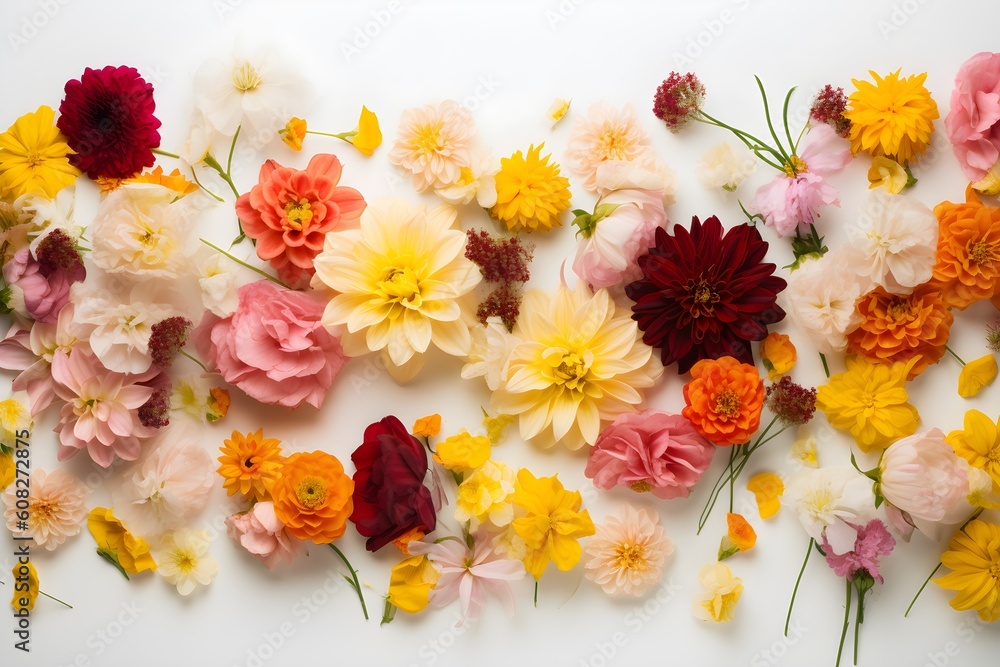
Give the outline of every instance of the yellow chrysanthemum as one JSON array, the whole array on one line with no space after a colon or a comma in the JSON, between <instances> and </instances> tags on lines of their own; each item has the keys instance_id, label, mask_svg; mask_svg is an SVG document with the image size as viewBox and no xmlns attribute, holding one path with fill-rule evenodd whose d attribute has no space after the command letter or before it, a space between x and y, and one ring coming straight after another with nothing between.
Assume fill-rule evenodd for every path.
<instances>
[{"instance_id":1,"label":"yellow chrysanthemum","mask_svg":"<svg viewBox=\"0 0 1000 667\"><path fill-rule=\"evenodd\" d=\"M328 326L347 325L342 340L347 354L352 357L380 351L387 369L399 381L410 379L419 369L431 344L453 356L467 356L471 345L468 310L463 309L464 297L475 289L482 277L478 267L465 257L466 234L458 228L456 211L448 205L431 209L394 199L384 199L368 206L361 217L359 229L327 233L324 250L314 259L317 279L336 292L323 314L323 324Z\"/></svg>"},{"instance_id":2,"label":"yellow chrysanthemum","mask_svg":"<svg viewBox=\"0 0 1000 667\"><path fill-rule=\"evenodd\" d=\"M223 454L218 459L220 465L217 471L224 479L223 486L230 496L238 492L252 500L265 500L269 498L270 488L280 475L280 470L283 459L280 446L280 440L272 438L264 438L262 428L255 432L244 434L234 430L230 439L225 440L220 450Z\"/></svg>"},{"instance_id":3,"label":"yellow chrysanthemum","mask_svg":"<svg viewBox=\"0 0 1000 667\"><path fill-rule=\"evenodd\" d=\"M69 163L68 155L74 153L55 124L53 108L42 105L35 112L26 114L17 119L7 131L0 135L0 197L12 200L27 193L40 193L52 199L59 190L74 183L81 172Z\"/></svg>"},{"instance_id":4,"label":"yellow chrysanthemum","mask_svg":"<svg viewBox=\"0 0 1000 667\"><path fill-rule=\"evenodd\" d=\"M501 158L501 168L495 176L497 201L490 211L493 216L506 224L511 232L547 231L562 224L559 216L570 207L570 192L568 179L560 175L559 164L549 162L550 155L540 156L544 143L536 147L532 144L526 156L520 150L508 158Z\"/></svg>"},{"instance_id":5,"label":"yellow chrysanthemum","mask_svg":"<svg viewBox=\"0 0 1000 667\"><path fill-rule=\"evenodd\" d=\"M850 138L852 151L855 155L863 151L875 156L887 156L905 165L924 152L929 144L933 128L933 121L939 117L937 105L924 85L927 73L900 78L900 70L883 77L873 71L869 72L875 82L851 79L856 89L849 97L850 105L843 115L851 121Z\"/></svg>"},{"instance_id":6,"label":"yellow chrysanthemum","mask_svg":"<svg viewBox=\"0 0 1000 667\"><path fill-rule=\"evenodd\" d=\"M957 592L949 603L953 608L960 611L975 609L980 619L986 622L993 622L1000 619L1000 526L976 519L953 536L947 551L941 555L941 564L953 571L933 581L943 588Z\"/></svg>"},{"instance_id":7,"label":"yellow chrysanthemum","mask_svg":"<svg viewBox=\"0 0 1000 667\"><path fill-rule=\"evenodd\" d=\"M945 440L953 447L957 455L969 462L970 466L984 470L991 478L996 486L1000 486L1000 421L995 422L985 414L977 410L968 410L964 418L964 430L951 431Z\"/></svg>"},{"instance_id":8,"label":"yellow chrysanthemum","mask_svg":"<svg viewBox=\"0 0 1000 667\"><path fill-rule=\"evenodd\" d=\"M841 430L849 431L863 452L868 452L874 448L883 449L896 440L913 434L916 430L919 419L918 411L908 403L908 395L905 387L908 372L917 359L911 359L908 363L897 362L890 365L872 363L861 357L849 357L846 362L847 371L831 377L826 384L818 388L816 406L825 413L832 426Z\"/></svg>"},{"instance_id":9,"label":"yellow chrysanthemum","mask_svg":"<svg viewBox=\"0 0 1000 667\"><path fill-rule=\"evenodd\" d=\"M518 416L521 437L547 448L558 442L573 450L595 442L602 428L623 413L635 411L643 399L642 390L651 386L663 372L658 356L644 343L629 310L616 306L606 289L593 293L585 284L579 283L574 291L562 285L552 296L542 290L530 290L525 294L513 336L517 343L510 352L505 373L491 400L491 410Z\"/></svg>"}]
</instances>

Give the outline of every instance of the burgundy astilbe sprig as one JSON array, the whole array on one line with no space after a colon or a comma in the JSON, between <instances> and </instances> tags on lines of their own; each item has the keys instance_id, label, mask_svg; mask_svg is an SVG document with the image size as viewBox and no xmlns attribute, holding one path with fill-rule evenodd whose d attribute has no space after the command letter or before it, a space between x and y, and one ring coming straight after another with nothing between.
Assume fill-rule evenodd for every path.
<instances>
[{"instance_id":1,"label":"burgundy astilbe sprig","mask_svg":"<svg viewBox=\"0 0 1000 667\"><path fill-rule=\"evenodd\" d=\"M77 281L83 280L86 275L85 267L81 256L72 238L61 229L57 228L50 232L38 245L36 254L39 265L39 273L48 278L58 271L62 271Z\"/></svg>"},{"instance_id":2,"label":"burgundy astilbe sprig","mask_svg":"<svg viewBox=\"0 0 1000 667\"><path fill-rule=\"evenodd\" d=\"M477 317L481 323L485 324L488 318L492 316L499 316L508 330L512 330L519 314L519 309L522 296L520 288L507 284L501 284L489 294L487 298L481 302L477 310Z\"/></svg>"},{"instance_id":3,"label":"burgundy astilbe sprig","mask_svg":"<svg viewBox=\"0 0 1000 667\"><path fill-rule=\"evenodd\" d=\"M152 325L149 343L149 350L154 365L163 370L168 369L172 364L174 359L186 343L193 323L185 317L174 316Z\"/></svg>"},{"instance_id":4,"label":"burgundy astilbe sprig","mask_svg":"<svg viewBox=\"0 0 1000 667\"><path fill-rule=\"evenodd\" d=\"M774 414L786 425L801 425L806 423L812 418L816 408L817 392L815 388L806 388L793 382L789 376L783 376L779 382L771 384L766 390L765 403L769 410Z\"/></svg>"},{"instance_id":5,"label":"burgundy astilbe sprig","mask_svg":"<svg viewBox=\"0 0 1000 667\"><path fill-rule=\"evenodd\" d=\"M172 386L169 382L156 388L146 403L139 407L137 414L141 424L147 427L159 429L169 424L170 400L172 392Z\"/></svg>"},{"instance_id":6,"label":"burgundy astilbe sprig","mask_svg":"<svg viewBox=\"0 0 1000 667\"><path fill-rule=\"evenodd\" d=\"M654 97L653 112L656 117L664 122L669 130L675 134L691 123L704 104L706 89L694 73L686 73L682 75L677 72L671 72L667 79L658 87Z\"/></svg>"},{"instance_id":7,"label":"burgundy astilbe sprig","mask_svg":"<svg viewBox=\"0 0 1000 667\"><path fill-rule=\"evenodd\" d=\"M479 266L485 281L498 283L525 282L530 278L529 265L532 258L532 248L524 245L518 236L494 238L484 229L468 231L465 256Z\"/></svg>"},{"instance_id":8,"label":"burgundy astilbe sprig","mask_svg":"<svg viewBox=\"0 0 1000 667\"><path fill-rule=\"evenodd\" d=\"M815 97L810 110L810 118L816 122L829 124L842 137L847 138L849 134L851 123L843 114L846 108L848 100L842 87L834 88L828 83Z\"/></svg>"}]
</instances>

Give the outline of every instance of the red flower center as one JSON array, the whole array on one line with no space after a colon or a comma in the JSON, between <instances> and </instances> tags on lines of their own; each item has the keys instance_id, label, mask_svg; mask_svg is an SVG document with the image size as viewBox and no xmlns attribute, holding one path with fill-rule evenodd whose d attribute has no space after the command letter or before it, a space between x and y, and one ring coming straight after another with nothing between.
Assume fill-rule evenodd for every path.
<instances>
[{"instance_id":1,"label":"red flower center","mask_svg":"<svg viewBox=\"0 0 1000 667\"><path fill-rule=\"evenodd\" d=\"M689 280L686 289L688 296L685 304L692 317L711 316L714 312L714 305L720 301L720 297L713 287L702 276L697 281L693 280Z\"/></svg>"}]
</instances>

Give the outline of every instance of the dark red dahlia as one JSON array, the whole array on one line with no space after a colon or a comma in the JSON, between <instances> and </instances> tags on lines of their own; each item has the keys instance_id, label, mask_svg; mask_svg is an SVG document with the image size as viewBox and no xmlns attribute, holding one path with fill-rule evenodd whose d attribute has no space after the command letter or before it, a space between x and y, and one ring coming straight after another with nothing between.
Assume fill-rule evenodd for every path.
<instances>
[{"instance_id":1,"label":"dark red dahlia","mask_svg":"<svg viewBox=\"0 0 1000 667\"><path fill-rule=\"evenodd\" d=\"M783 319L785 313L776 303L776 295L786 287L786 281L774 275L775 264L762 262L769 247L755 228L745 223L726 231L717 217L712 216L703 223L694 216L690 231L676 224L672 235L662 228L656 229L655 246L637 260L644 277L626 286L626 293L633 302L633 318L643 332L643 342L661 349L661 359L664 365L677 361L678 373L686 373L697 360L731 356L745 363L753 363L750 342L762 340L768 333L767 326Z\"/></svg>"},{"instance_id":2,"label":"dark red dahlia","mask_svg":"<svg viewBox=\"0 0 1000 667\"><path fill-rule=\"evenodd\" d=\"M98 71L87 67L79 80L70 80L65 86L65 96L60 105L60 115L57 125L76 154L70 155L70 162L88 174L90 178L127 178L154 164L152 149L159 146L160 136L157 130L162 123L153 115L155 107L152 85L143 80L135 68L108 66Z\"/></svg>"},{"instance_id":3,"label":"dark red dahlia","mask_svg":"<svg viewBox=\"0 0 1000 667\"><path fill-rule=\"evenodd\" d=\"M396 417L390 416L366 427L364 441L351 455L357 471L353 477L355 485L353 497L354 508L350 518L361 535L368 538L366 548L372 553L413 529L430 532L436 527L436 512L430 490L423 483L428 470L428 458L423 445L411 435Z\"/></svg>"}]
</instances>

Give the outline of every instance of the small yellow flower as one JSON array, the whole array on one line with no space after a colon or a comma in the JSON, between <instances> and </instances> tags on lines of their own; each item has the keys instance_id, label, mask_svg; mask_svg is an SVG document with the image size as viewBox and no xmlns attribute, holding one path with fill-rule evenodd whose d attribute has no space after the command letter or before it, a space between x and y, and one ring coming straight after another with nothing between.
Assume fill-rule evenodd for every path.
<instances>
[{"instance_id":1,"label":"small yellow flower","mask_svg":"<svg viewBox=\"0 0 1000 667\"><path fill-rule=\"evenodd\" d=\"M68 156L73 153L54 121L54 110L47 106L40 106L36 111L19 117L9 129L0 135L0 196L11 201L24 194L39 193L51 199L63 188L73 184L81 172L70 164Z\"/></svg>"},{"instance_id":2,"label":"small yellow flower","mask_svg":"<svg viewBox=\"0 0 1000 667\"><path fill-rule=\"evenodd\" d=\"M793 443L790 452L790 456L804 466L812 468L818 468L818 456L815 438L807 427L800 427L797 432L796 439Z\"/></svg>"},{"instance_id":3,"label":"small yellow flower","mask_svg":"<svg viewBox=\"0 0 1000 667\"><path fill-rule=\"evenodd\" d=\"M548 108L547 115L552 122L553 127L563 119L569 110L572 100L568 100L561 98L556 98Z\"/></svg>"},{"instance_id":4,"label":"small yellow flower","mask_svg":"<svg viewBox=\"0 0 1000 667\"><path fill-rule=\"evenodd\" d=\"M1000 422L995 422L985 414L977 410L968 410L964 417L964 430L951 431L947 436L947 441L953 448L956 454L968 461L971 466L985 471L999 488L1000 486Z\"/></svg>"},{"instance_id":5,"label":"small yellow flower","mask_svg":"<svg viewBox=\"0 0 1000 667\"><path fill-rule=\"evenodd\" d=\"M207 402L206 418L208 422L213 423L225 417L228 412L230 404L230 395L228 390L220 387L215 387L210 389L210 397Z\"/></svg>"},{"instance_id":6,"label":"small yellow flower","mask_svg":"<svg viewBox=\"0 0 1000 667\"><path fill-rule=\"evenodd\" d=\"M408 557L393 567L391 571L389 587L387 596L388 602L406 613L418 613L427 607L430 592L435 586L441 574L433 566L426 555Z\"/></svg>"},{"instance_id":7,"label":"small yellow flower","mask_svg":"<svg viewBox=\"0 0 1000 667\"><path fill-rule=\"evenodd\" d=\"M409 546L412 542L421 540L426 534L422 527L415 527L417 528L412 528L402 535L392 540L392 544L398 548L403 555L408 556L410 555Z\"/></svg>"},{"instance_id":8,"label":"small yellow flower","mask_svg":"<svg viewBox=\"0 0 1000 667\"><path fill-rule=\"evenodd\" d=\"M722 561L737 553L751 550L756 544L757 536L755 531L742 515L734 513L727 513L727 535L723 537L719 548L717 560Z\"/></svg>"},{"instance_id":9,"label":"small yellow flower","mask_svg":"<svg viewBox=\"0 0 1000 667\"><path fill-rule=\"evenodd\" d=\"M986 386L994 381L998 373L998 366L995 358L991 353L964 364L958 379L958 395L964 398L974 397Z\"/></svg>"},{"instance_id":10,"label":"small yellow flower","mask_svg":"<svg viewBox=\"0 0 1000 667\"><path fill-rule=\"evenodd\" d=\"M297 117L292 117L287 123L284 129L279 131L282 141L293 150L297 151L301 151L303 145L303 141L307 132L307 121Z\"/></svg>"},{"instance_id":11,"label":"small yellow flower","mask_svg":"<svg viewBox=\"0 0 1000 667\"><path fill-rule=\"evenodd\" d=\"M904 189L909 179L904 167L894 160L883 156L875 156L872 161L872 165L868 172L869 189L884 187L889 194L898 194Z\"/></svg>"},{"instance_id":12,"label":"small yellow flower","mask_svg":"<svg viewBox=\"0 0 1000 667\"><path fill-rule=\"evenodd\" d=\"M699 581L706 592L695 597L692 610L693 615L700 620L716 622L728 622L732 620L736 606L743 592L742 579L735 577L727 566L721 563L713 563L703 567L699 573Z\"/></svg>"},{"instance_id":13,"label":"small yellow flower","mask_svg":"<svg viewBox=\"0 0 1000 667\"><path fill-rule=\"evenodd\" d=\"M770 332L761 342L759 346L760 356L769 380L774 381L786 374L794 367L797 359L796 349L787 335L776 332Z\"/></svg>"},{"instance_id":14,"label":"small yellow flower","mask_svg":"<svg viewBox=\"0 0 1000 667\"><path fill-rule=\"evenodd\" d=\"M380 146L382 142L382 136L376 114L369 110L363 105L357 128L353 136L349 140L361 154L371 156L376 148Z\"/></svg>"},{"instance_id":15,"label":"small yellow flower","mask_svg":"<svg viewBox=\"0 0 1000 667\"><path fill-rule=\"evenodd\" d=\"M95 507L87 516L87 526L98 547L98 553L120 567L125 573L134 575L146 570L155 571L157 567L150 553L150 546L145 540L129 532L115 515L112 508Z\"/></svg>"},{"instance_id":16,"label":"small yellow flower","mask_svg":"<svg viewBox=\"0 0 1000 667\"><path fill-rule=\"evenodd\" d=\"M479 468L489 459L491 451L491 444L489 438L482 436L473 436L464 430L458 434L450 437L439 444L434 455L435 460L449 470L462 470Z\"/></svg>"},{"instance_id":17,"label":"small yellow flower","mask_svg":"<svg viewBox=\"0 0 1000 667\"><path fill-rule=\"evenodd\" d=\"M438 414L433 414L417 419L413 427L413 435L427 438L437 436L441 428L441 416Z\"/></svg>"},{"instance_id":18,"label":"small yellow flower","mask_svg":"<svg viewBox=\"0 0 1000 667\"><path fill-rule=\"evenodd\" d=\"M124 181L130 183L149 183L163 186L173 191L179 196L184 196L195 192L200 188L197 184L189 180L181 173L179 169L175 169L168 174L164 174L162 166L156 166L153 170L145 172L139 175Z\"/></svg>"},{"instance_id":19,"label":"small yellow flower","mask_svg":"<svg viewBox=\"0 0 1000 667\"><path fill-rule=\"evenodd\" d=\"M486 430L486 434L493 445L501 445L506 439L506 428L517 419L516 415L500 413L494 416L490 416L484 409L483 411L484 417L482 423Z\"/></svg>"},{"instance_id":20,"label":"small yellow flower","mask_svg":"<svg viewBox=\"0 0 1000 667\"><path fill-rule=\"evenodd\" d=\"M513 517L513 509L512 502L515 485L514 473L508 466L499 462L488 461L459 485L455 501L455 519L460 522L470 521L474 527L487 520L494 526L501 527L509 524Z\"/></svg>"},{"instance_id":21,"label":"small yellow flower","mask_svg":"<svg viewBox=\"0 0 1000 667\"><path fill-rule=\"evenodd\" d=\"M980 619L986 622L994 622L1000 619L1000 578L996 574L1000 569L1000 526L976 519L954 534L946 552L941 555L941 564L953 571L934 580L940 587L957 592L949 604L958 611L975 609Z\"/></svg>"},{"instance_id":22,"label":"small yellow flower","mask_svg":"<svg viewBox=\"0 0 1000 667\"><path fill-rule=\"evenodd\" d=\"M520 149L510 157L501 159L501 167L495 176L497 202L490 210L491 215L505 224L511 232L522 232L546 231L562 225L560 217L570 206L569 180L560 175L559 164L549 162L551 155L540 156L544 143L536 147L532 145L525 156Z\"/></svg>"},{"instance_id":23,"label":"small yellow flower","mask_svg":"<svg viewBox=\"0 0 1000 667\"><path fill-rule=\"evenodd\" d=\"M15 446L18 432L32 427L32 421L30 413L26 406L15 398L11 398L0 401L0 443L12 448Z\"/></svg>"},{"instance_id":24,"label":"small yellow flower","mask_svg":"<svg viewBox=\"0 0 1000 667\"><path fill-rule=\"evenodd\" d=\"M17 612L21 613L25 610L29 611L33 609L40 591L38 574L33 564L30 560L26 563L15 562L12 570L14 590L10 606ZM23 583L27 583L27 590L23 590Z\"/></svg>"},{"instance_id":25,"label":"small yellow flower","mask_svg":"<svg viewBox=\"0 0 1000 667\"><path fill-rule=\"evenodd\" d=\"M780 498L784 492L784 484L780 477L772 473L760 473L749 480L746 488L754 494L761 519L766 519L776 515L780 508Z\"/></svg>"}]
</instances>

